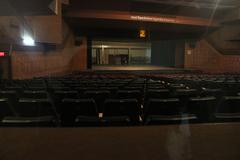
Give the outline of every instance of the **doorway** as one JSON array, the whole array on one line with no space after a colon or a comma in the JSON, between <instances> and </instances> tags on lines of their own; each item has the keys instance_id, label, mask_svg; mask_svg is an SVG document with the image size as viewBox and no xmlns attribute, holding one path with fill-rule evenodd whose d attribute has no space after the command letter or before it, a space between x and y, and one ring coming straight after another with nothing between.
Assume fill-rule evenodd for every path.
<instances>
[{"instance_id":1,"label":"doorway","mask_svg":"<svg viewBox=\"0 0 240 160\"><path fill-rule=\"evenodd\" d=\"M11 64L10 60L11 60L9 56L3 56L5 57L0 57L0 79L10 79L12 78L11 69Z\"/></svg>"}]
</instances>

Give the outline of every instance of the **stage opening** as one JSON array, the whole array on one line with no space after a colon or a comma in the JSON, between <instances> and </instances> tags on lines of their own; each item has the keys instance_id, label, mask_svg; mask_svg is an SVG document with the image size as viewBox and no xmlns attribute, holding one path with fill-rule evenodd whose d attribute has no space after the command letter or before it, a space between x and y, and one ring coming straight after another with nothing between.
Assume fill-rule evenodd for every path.
<instances>
[{"instance_id":1,"label":"stage opening","mask_svg":"<svg viewBox=\"0 0 240 160\"><path fill-rule=\"evenodd\" d=\"M95 66L120 66L124 65L126 66L145 65L151 65L151 43L141 42L124 42L118 41L120 42L100 41L93 41L92 50L92 65Z\"/></svg>"}]
</instances>

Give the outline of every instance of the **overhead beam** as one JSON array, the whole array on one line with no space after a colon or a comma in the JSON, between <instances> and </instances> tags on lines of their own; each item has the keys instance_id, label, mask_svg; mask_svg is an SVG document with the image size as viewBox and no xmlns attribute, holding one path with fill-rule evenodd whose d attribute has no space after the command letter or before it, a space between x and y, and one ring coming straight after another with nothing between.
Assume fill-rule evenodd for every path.
<instances>
[{"instance_id":1,"label":"overhead beam","mask_svg":"<svg viewBox=\"0 0 240 160\"><path fill-rule=\"evenodd\" d=\"M55 15L55 11L52 11L49 5L52 4L54 0L15 0L0 0L0 16L30 16L49 15Z\"/></svg>"},{"instance_id":2,"label":"overhead beam","mask_svg":"<svg viewBox=\"0 0 240 160\"><path fill-rule=\"evenodd\" d=\"M210 3L200 1L196 1L192 0L194 1L174 0L166 0L168 1L164 0L136 0L133 2L142 2L149 3L162 4L178 6L182 6L198 8L209 9L213 9L217 7L219 9L232 9L236 7L235 5L226 5L215 3L217 2L212 0L210 1L208 2Z\"/></svg>"},{"instance_id":3,"label":"overhead beam","mask_svg":"<svg viewBox=\"0 0 240 160\"><path fill-rule=\"evenodd\" d=\"M221 22L224 23L232 22L236 22L240 21L240 8L236 8L238 9L232 10L229 12L222 16Z\"/></svg>"},{"instance_id":4,"label":"overhead beam","mask_svg":"<svg viewBox=\"0 0 240 160\"><path fill-rule=\"evenodd\" d=\"M98 19L117 20L136 21L143 22L162 23L179 24L185 25L200 26L218 27L220 25L219 24L215 22L208 19L200 18L189 17L179 16L173 16L162 14L150 14L133 12L129 12L109 11L89 10L81 10L79 11L70 11L66 13L66 17L77 18L94 19Z\"/></svg>"},{"instance_id":5,"label":"overhead beam","mask_svg":"<svg viewBox=\"0 0 240 160\"><path fill-rule=\"evenodd\" d=\"M61 0L62 4L69 5L70 1L71 0Z\"/></svg>"}]
</instances>

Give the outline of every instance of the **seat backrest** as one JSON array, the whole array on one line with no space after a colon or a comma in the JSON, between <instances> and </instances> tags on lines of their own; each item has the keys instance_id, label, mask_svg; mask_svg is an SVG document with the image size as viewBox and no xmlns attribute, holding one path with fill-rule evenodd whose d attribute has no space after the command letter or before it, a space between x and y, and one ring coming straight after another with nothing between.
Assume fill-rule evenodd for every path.
<instances>
[{"instance_id":1,"label":"seat backrest","mask_svg":"<svg viewBox=\"0 0 240 160\"><path fill-rule=\"evenodd\" d=\"M19 87L15 86L9 86L4 88L6 89L4 90L14 90L18 93L22 93L23 89L22 87L18 86Z\"/></svg>"},{"instance_id":2,"label":"seat backrest","mask_svg":"<svg viewBox=\"0 0 240 160\"><path fill-rule=\"evenodd\" d=\"M145 110L145 114L154 115L167 115L178 114L182 112L183 106L181 104L179 99L175 98L172 98L168 99L149 99L147 103L147 106Z\"/></svg>"},{"instance_id":3,"label":"seat backrest","mask_svg":"<svg viewBox=\"0 0 240 160\"><path fill-rule=\"evenodd\" d=\"M28 91L24 91L21 97L22 98L28 99L26 98L33 99L48 99L49 97L48 92L46 91L41 90L39 91L32 91L26 90Z\"/></svg>"},{"instance_id":4,"label":"seat backrest","mask_svg":"<svg viewBox=\"0 0 240 160\"><path fill-rule=\"evenodd\" d=\"M86 91L84 94L86 98L92 98L96 100L104 100L110 97L110 92L108 91Z\"/></svg>"},{"instance_id":5,"label":"seat backrest","mask_svg":"<svg viewBox=\"0 0 240 160\"><path fill-rule=\"evenodd\" d=\"M66 114L76 116L80 115L87 116L98 116L97 107L94 99L63 99L62 102L61 108L61 112L62 114Z\"/></svg>"},{"instance_id":6,"label":"seat backrest","mask_svg":"<svg viewBox=\"0 0 240 160\"><path fill-rule=\"evenodd\" d=\"M143 89L143 85L141 86L128 86L124 87L124 90L127 90L132 91L130 90L134 91L137 90L142 91Z\"/></svg>"},{"instance_id":7,"label":"seat backrest","mask_svg":"<svg viewBox=\"0 0 240 160\"><path fill-rule=\"evenodd\" d=\"M140 107L136 99L109 99L105 101L103 116L139 116L140 114Z\"/></svg>"},{"instance_id":8,"label":"seat backrest","mask_svg":"<svg viewBox=\"0 0 240 160\"><path fill-rule=\"evenodd\" d=\"M0 119L6 116L11 116L15 115L15 111L10 104L7 98L1 98L0 101Z\"/></svg>"},{"instance_id":9,"label":"seat backrest","mask_svg":"<svg viewBox=\"0 0 240 160\"><path fill-rule=\"evenodd\" d=\"M147 99L152 98L161 98L159 99L164 98L168 98L170 93L171 92L167 89L149 89L147 92L147 98L146 96Z\"/></svg>"},{"instance_id":10,"label":"seat backrest","mask_svg":"<svg viewBox=\"0 0 240 160\"><path fill-rule=\"evenodd\" d=\"M79 95L77 91L55 91L54 94L55 100L60 101L61 101L65 98L78 99L79 97Z\"/></svg>"},{"instance_id":11,"label":"seat backrest","mask_svg":"<svg viewBox=\"0 0 240 160\"><path fill-rule=\"evenodd\" d=\"M101 90L109 91L111 94L111 95L115 95L117 90L119 89L116 87L100 87Z\"/></svg>"},{"instance_id":12,"label":"seat backrest","mask_svg":"<svg viewBox=\"0 0 240 160\"><path fill-rule=\"evenodd\" d=\"M70 87L66 87L62 86L60 87L61 86L57 87L51 87L51 88L54 92L58 92L59 90L59 92L64 91L70 91L71 90Z\"/></svg>"},{"instance_id":13,"label":"seat backrest","mask_svg":"<svg viewBox=\"0 0 240 160\"><path fill-rule=\"evenodd\" d=\"M6 91L4 90L5 91L0 91L0 98L7 98L8 100L8 101L12 107L17 107L19 98L19 93L18 95L17 91L11 90Z\"/></svg>"},{"instance_id":14,"label":"seat backrest","mask_svg":"<svg viewBox=\"0 0 240 160\"><path fill-rule=\"evenodd\" d=\"M187 87L183 84L176 84L173 83L168 85L171 89L185 89Z\"/></svg>"},{"instance_id":15,"label":"seat backrest","mask_svg":"<svg viewBox=\"0 0 240 160\"><path fill-rule=\"evenodd\" d=\"M195 89L177 89L176 92L176 96L182 97L183 95L183 97L186 96L197 96L195 95L199 94L197 90Z\"/></svg>"},{"instance_id":16,"label":"seat backrest","mask_svg":"<svg viewBox=\"0 0 240 160\"><path fill-rule=\"evenodd\" d=\"M37 86L31 87L33 86L27 88L29 89L27 90L32 91L45 91L47 88L43 86Z\"/></svg>"},{"instance_id":17,"label":"seat backrest","mask_svg":"<svg viewBox=\"0 0 240 160\"><path fill-rule=\"evenodd\" d=\"M222 99L221 103L217 109L217 112L224 113L239 113L240 111L240 96L224 96Z\"/></svg>"},{"instance_id":18,"label":"seat backrest","mask_svg":"<svg viewBox=\"0 0 240 160\"><path fill-rule=\"evenodd\" d=\"M212 96L207 96L209 97L193 97L189 99L189 103L190 102L197 104L201 104L199 105L204 106L203 104L205 104L205 105L209 103L212 103L216 101L216 98Z\"/></svg>"},{"instance_id":19,"label":"seat backrest","mask_svg":"<svg viewBox=\"0 0 240 160\"><path fill-rule=\"evenodd\" d=\"M215 88L217 89L205 88L202 90L202 95L207 96L213 96L218 97L222 95L223 93L222 89L218 88L220 89Z\"/></svg>"},{"instance_id":20,"label":"seat backrest","mask_svg":"<svg viewBox=\"0 0 240 160\"><path fill-rule=\"evenodd\" d=\"M129 99L133 98L139 100L142 98L142 94L141 91L137 90L121 90L117 91L117 93L116 97L117 96L116 98L123 99Z\"/></svg>"},{"instance_id":21,"label":"seat backrest","mask_svg":"<svg viewBox=\"0 0 240 160\"><path fill-rule=\"evenodd\" d=\"M216 97L210 96L206 97L194 97L190 98L187 107L187 111L191 113L193 113L197 115L201 118L207 118L212 117L214 112L215 112L216 104L217 106L217 101Z\"/></svg>"},{"instance_id":22,"label":"seat backrest","mask_svg":"<svg viewBox=\"0 0 240 160\"><path fill-rule=\"evenodd\" d=\"M157 83L157 85L153 84L151 84L146 87L150 90L153 89L153 90L157 89L155 90L160 89L166 89L166 86L162 85L163 84L158 85Z\"/></svg>"},{"instance_id":23,"label":"seat backrest","mask_svg":"<svg viewBox=\"0 0 240 160\"><path fill-rule=\"evenodd\" d=\"M4 90L0 91L0 98L8 98L11 102L13 100L17 100L18 99L18 95L16 91L14 90L10 90L4 91L6 90L2 91Z\"/></svg>"},{"instance_id":24,"label":"seat backrest","mask_svg":"<svg viewBox=\"0 0 240 160\"><path fill-rule=\"evenodd\" d=\"M46 99L21 99L19 100L19 104L18 113L22 116L28 116L32 117L41 116L55 116L56 114L54 107L50 100Z\"/></svg>"}]
</instances>

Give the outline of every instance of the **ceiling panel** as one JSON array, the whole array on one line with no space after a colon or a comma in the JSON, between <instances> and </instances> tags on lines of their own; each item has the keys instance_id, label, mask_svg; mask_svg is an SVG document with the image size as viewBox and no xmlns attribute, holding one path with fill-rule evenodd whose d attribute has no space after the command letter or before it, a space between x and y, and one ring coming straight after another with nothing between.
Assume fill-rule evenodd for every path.
<instances>
[{"instance_id":1,"label":"ceiling panel","mask_svg":"<svg viewBox=\"0 0 240 160\"><path fill-rule=\"evenodd\" d=\"M0 16L21 16L40 15L51 15L55 14L49 7L49 5L54 1L52 0L0 0Z\"/></svg>"}]
</instances>

